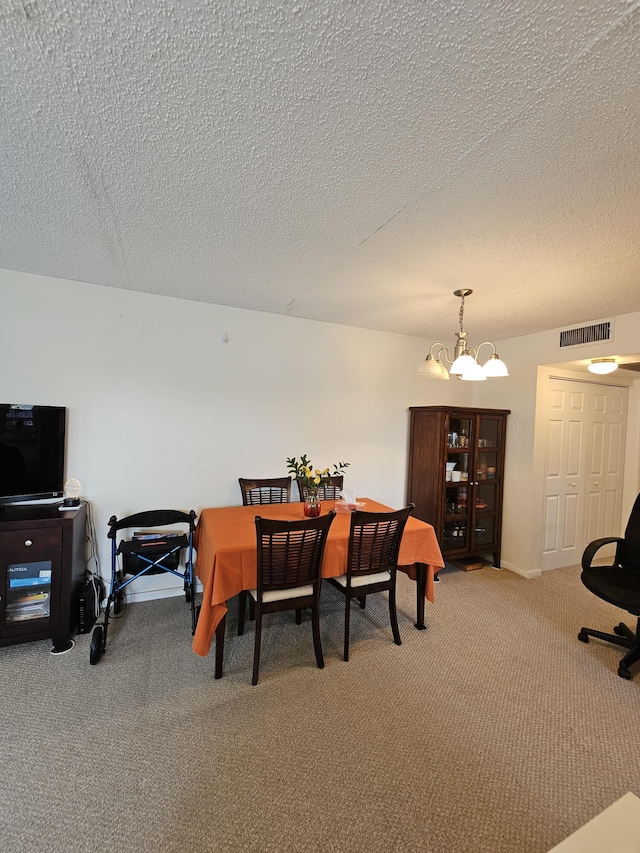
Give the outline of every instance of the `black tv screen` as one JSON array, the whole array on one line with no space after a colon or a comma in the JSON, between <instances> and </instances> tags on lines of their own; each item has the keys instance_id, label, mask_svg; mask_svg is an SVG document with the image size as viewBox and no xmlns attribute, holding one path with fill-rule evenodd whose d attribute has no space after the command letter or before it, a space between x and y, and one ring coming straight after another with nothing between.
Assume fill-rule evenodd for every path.
<instances>
[{"instance_id":1,"label":"black tv screen","mask_svg":"<svg viewBox=\"0 0 640 853\"><path fill-rule=\"evenodd\" d=\"M64 487L66 407L11 404L0 404L0 504L30 500L62 497Z\"/></svg>"}]
</instances>

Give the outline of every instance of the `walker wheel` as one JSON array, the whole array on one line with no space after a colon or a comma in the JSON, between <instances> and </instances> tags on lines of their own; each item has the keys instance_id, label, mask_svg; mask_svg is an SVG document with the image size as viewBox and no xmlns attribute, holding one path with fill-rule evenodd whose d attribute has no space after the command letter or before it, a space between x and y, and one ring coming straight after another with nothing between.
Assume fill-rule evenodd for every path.
<instances>
[{"instance_id":1,"label":"walker wheel","mask_svg":"<svg viewBox=\"0 0 640 853\"><path fill-rule=\"evenodd\" d=\"M185 582L184 589L185 595L185 599L186 603L190 603L192 598L192 594L191 585L187 582Z\"/></svg>"},{"instance_id":2,"label":"walker wheel","mask_svg":"<svg viewBox=\"0 0 640 853\"><path fill-rule=\"evenodd\" d=\"M90 648L90 664L95 665L99 662L102 652L103 635L104 631L103 626L99 625L94 628Z\"/></svg>"},{"instance_id":3,"label":"walker wheel","mask_svg":"<svg viewBox=\"0 0 640 853\"><path fill-rule=\"evenodd\" d=\"M118 615L122 612L123 606L123 595L124 595L122 591L117 591L114 595L114 600L113 609L114 615Z\"/></svg>"}]
</instances>

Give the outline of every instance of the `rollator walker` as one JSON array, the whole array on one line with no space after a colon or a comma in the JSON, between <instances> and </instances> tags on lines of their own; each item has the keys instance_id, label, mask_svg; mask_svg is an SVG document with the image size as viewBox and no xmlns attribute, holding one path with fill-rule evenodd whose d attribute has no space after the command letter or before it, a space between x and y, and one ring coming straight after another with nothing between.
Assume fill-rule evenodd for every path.
<instances>
[{"instance_id":1,"label":"rollator walker","mask_svg":"<svg viewBox=\"0 0 640 853\"><path fill-rule=\"evenodd\" d=\"M107 634L112 608L114 617L120 615L123 609L124 591L128 585L142 576L166 572L183 579L185 599L190 606L192 635L194 635L200 608L195 606L195 576L193 566L193 548L196 514L192 509L189 513L164 509L137 513L118 520L115 515L110 518L108 537L111 541L111 584L102 622L94 627L90 649L90 664L97 664L106 649ZM157 531L146 529L178 525L187 525L189 532ZM123 530L133 530L131 538L123 539L117 544L117 533ZM187 552L183 571L180 570L180 557L185 548ZM118 566L118 557L121 557L122 567Z\"/></svg>"}]
</instances>

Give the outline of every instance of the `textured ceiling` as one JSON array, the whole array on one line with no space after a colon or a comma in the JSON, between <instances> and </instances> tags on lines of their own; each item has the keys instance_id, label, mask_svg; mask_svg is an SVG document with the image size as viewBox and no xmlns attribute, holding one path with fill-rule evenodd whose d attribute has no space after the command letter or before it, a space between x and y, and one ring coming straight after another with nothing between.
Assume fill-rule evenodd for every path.
<instances>
[{"instance_id":1,"label":"textured ceiling","mask_svg":"<svg viewBox=\"0 0 640 853\"><path fill-rule=\"evenodd\" d=\"M473 287L464 320L474 338L500 339L640 310L640 0L395 0L99 0L2 0L0 7L0 188L1 200L0 267L427 338L452 337L457 328L456 287Z\"/></svg>"}]
</instances>

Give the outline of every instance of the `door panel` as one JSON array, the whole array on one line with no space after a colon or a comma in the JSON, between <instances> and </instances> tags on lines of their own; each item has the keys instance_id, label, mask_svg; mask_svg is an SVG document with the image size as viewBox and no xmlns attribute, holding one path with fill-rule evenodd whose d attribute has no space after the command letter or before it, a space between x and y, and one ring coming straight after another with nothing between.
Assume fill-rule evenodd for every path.
<instances>
[{"instance_id":1,"label":"door panel","mask_svg":"<svg viewBox=\"0 0 640 853\"><path fill-rule=\"evenodd\" d=\"M575 494L565 494L564 519L564 526L562 540L563 551L566 552L575 549L579 540L580 526L579 522L580 510L580 503L579 496Z\"/></svg>"},{"instance_id":2,"label":"door panel","mask_svg":"<svg viewBox=\"0 0 640 853\"><path fill-rule=\"evenodd\" d=\"M543 553L555 553L558 549L558 540L559 520L560 516L559 511L559 499L557 494L551 494L546 497L545 501L544 524L544 530Z\"/></svg>"},{"instance_id":3,"label":"door panel","mask_svg":"<svg viewBox=\"0 0 640 853\"><path fill-rule=\"evenodd\" d=\"M579 563L585 546L594 539L615 534L620 530L620 521L628 389L571 380L550 379L549 384L545 471L543 551L540 564L543 570ZM604 548L601 556L608 556Z\"/></svg>"}]
</instances>

